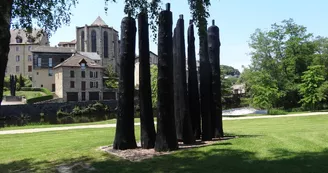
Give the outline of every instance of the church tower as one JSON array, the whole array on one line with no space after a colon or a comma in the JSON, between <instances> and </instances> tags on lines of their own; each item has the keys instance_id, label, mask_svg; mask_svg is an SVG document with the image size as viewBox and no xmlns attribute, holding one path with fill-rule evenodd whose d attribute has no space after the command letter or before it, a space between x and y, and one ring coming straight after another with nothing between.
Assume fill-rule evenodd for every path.
<instances>
[{"instance_id":1,"label":"church tower","mask_svg":"<svg viewBox=\"0 0 328 173\"><path fill-rule=\"evenodd\" d=\"M109 27L103 20L99 15L96 20L90 25L86 25L82 27L76 27L76 47L77 51L82 52L94 52L98 53L101 58L100 64L106 68L110 63L116 71L118 70L119 56L119 39L118 32L113 27Z\"/></svg>"}]
</instances>

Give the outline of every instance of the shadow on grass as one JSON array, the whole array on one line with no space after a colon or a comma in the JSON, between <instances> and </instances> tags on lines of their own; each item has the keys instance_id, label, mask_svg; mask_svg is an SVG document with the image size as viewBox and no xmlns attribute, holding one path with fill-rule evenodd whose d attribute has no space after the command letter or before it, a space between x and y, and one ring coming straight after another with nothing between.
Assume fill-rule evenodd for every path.
<instances>
[{"instance_id":1,"label":"shadow on grass","mask_svg":"<svg viewBox=\"0 0 328 173\"><path fill-rule=\"evenodd\" d=\"M96 170L75 170L74 172L130 172L195 172L218 172L222 173L226 172L235 173L245 172L260 173L275 173L286 172L290 173L297 172L309 172L313 173L326 172L328 169L328 149L324 150L321 152L294 152L283 149L278 149L270 151L274 157L270 159L260 159L256 157L256 153L242 150L226 149L219 149L219 147L225 147L225 145L232 145L227 142L225 143L218 143L203 150L199 149L187 150L183 150L171 155L166 155L157 157L139 162L132 162L124 160L121 160L105 153L103 155L106 159L98 161L93 158L83 157L75 159L61 160L54 162L44 161L38 162L28 159L17 161L6 164L0 164L0 172L56 172L56 167L61 164L76 163L80 162L89 164Z\"/></svg>"}]
</instances>

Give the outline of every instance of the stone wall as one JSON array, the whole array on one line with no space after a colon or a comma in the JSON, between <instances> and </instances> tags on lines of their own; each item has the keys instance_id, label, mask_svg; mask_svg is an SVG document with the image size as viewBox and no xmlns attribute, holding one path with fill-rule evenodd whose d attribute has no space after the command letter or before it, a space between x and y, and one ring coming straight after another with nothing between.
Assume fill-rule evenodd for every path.
<instances>
[{"instance_id":1,"label":"stone wall","mask_svg":"<svg viewBox=\"0 0 328 173\"><path fill-rule=\"evenodd\" d=\"M71 112L74 108L75 106L84 107L88 106L90 104L96 103L96 101L88 101L88 102L56 103L46 103L36 104L14 105L5 105L1 106L0 111L0 117L6 117L6 122L4 122L8 125L17 125L17 121L18 119L22 119L22 116L28 116L30 120L28 121L31 122L40 122L41 118L41 113L43 113L45 122L49 122L51 124L55 124L57 121L57 116L56 114L59 109L61 109L64 111ZM114 111L115 110L117 102L116 100L110 100L108 101L99 101L111 108L109 110Z\"/></svg>"}]
</instances>

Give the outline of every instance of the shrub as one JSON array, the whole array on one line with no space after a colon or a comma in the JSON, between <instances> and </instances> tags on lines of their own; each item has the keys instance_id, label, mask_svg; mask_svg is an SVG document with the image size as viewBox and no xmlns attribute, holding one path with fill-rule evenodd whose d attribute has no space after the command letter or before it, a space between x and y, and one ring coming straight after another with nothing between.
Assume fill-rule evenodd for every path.
<instances>
[{"instance_id":1,"label":"shrub","mask_svg":"<svg viewBox=\"0 0 328 173\"><path fill-rule=\"evenodd\" d=\"M30 87L21 87L21 91L40 91L41 93L41 88L36 88L32 87L34 88Z\"/></svg>"},{"instance_id":2,"label":"shrub","mask_svg":"<svg viewBox=\"0 0 328 173\"><path fill-rule=\"evenodd\" d=\"M276 109L272 108L274 109L269 109L267 114L270 115L285 115L288 113L285 111L280 109Z\"/></svg>"},{"instance_id":3,"label":"shrub","mask_svg":"<svg viewBox=\"0 0 328 173\"><path fill-rule=\"evenodd\" d=\"M52 95L52 92L50 91L46 88L41 88L41 92L45 93L47 95Z\"/></svg>"},{"instance_id":4,"label":"shrub","mask_svg":"<svg viewBox=\"0 0 328 173\"><path fill-rule=\"evenodd\" d=\"M58 121L60 124L69 124L74 123L74 118L70 116L65 116L67 117L59 118Z\"/></svg>"},{"instance_id":5,"label":"shrub","mask_svg":"<svg viewBox=\"0 0 328 173\"><path fill-rule=\"evenodd\" d=\"M68 116L70 116L70 114L66 112L65 112L60 109L61 110L58 110L56 114L57 116L57 118L62 118Z\"/></svg>"},{"instance_id":6,"label":"shrub","mask_svg":"<svg viewBox=\"0 0 328 173\"><path fill-rule=\"evenodd\" d=\"M53 96L51 95L45 95L47 96L43 96L27 99L26 102L27 104L31 104L39 102L48 100L53 99Z\"/></svg>"}]
</instances>

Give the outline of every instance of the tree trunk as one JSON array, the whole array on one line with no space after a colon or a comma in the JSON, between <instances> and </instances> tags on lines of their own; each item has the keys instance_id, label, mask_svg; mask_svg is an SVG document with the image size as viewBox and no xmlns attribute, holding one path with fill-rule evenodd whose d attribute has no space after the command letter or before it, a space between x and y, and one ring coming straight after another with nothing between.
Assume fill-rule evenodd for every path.
<instances>
[{"instance_id":1,"label":"tree trunk","mask_svg":"<svg viewBox=\"0 0 328 173\"><path fill-rule=\"evenodd\" d=\"M11 0L1 0L0 3L0 106L3 98L3 96L4 78L8 60L8 54L10 49L9 44L10 46L10 36L11 38L10 31L11 13L13 1ZM0 108L1 110L1 105Z\"/></svg>"},{"instance_id":2,"label":"tree trunk","mask_svg":"<svg viewBox=\"0 0 328 173\"><path fill-rule=\"evenodd\" d=\"M200 108L199 95L198 82L197 69L196 62L195 47L194 26L190 20L190 24L188 30L188 89L189 105L189 109L190 115L192 122L192 127L194 135L196 139L200 139L201 130L200 127L200 122L201 124L200 117Z\"/></svg>"},{"instance_id":3,"label":"tree trunk","mask_svg":"<svg viewBox=\"0 0 328 173\"><path fill-rule=\"evenodd\" d=\"M213 101L211 106L212 124L212 129L213 137L217 138L218 137L223 137L222 118L221 94L221 88L220 67L220 46L219 29L214 23L214 19L212 24L213 25L208 28L208 45L209 59L211 64L212 76Z\"/></svg>"},{"instance_id":4,"label":"tree trunk","mask_svg":"<svg viewBox=\"0 0 328 173\"><path fill-rule=\"evenodd\" d=\"M178 143L177 141L174 117L173 92L173 64L172 41L172 13L170 10L170 4L167 4L165 11L160 12L159 17L158 45L158 99L157 106L158 110L157 123L157 131L155 147L155 151L165 151L174 150L178 149Z\"/></svg>"},{"instance_id":5,"label":"tree trunk","mask_svg":"<svg viewBox=\"0 0 328 173\"><path fill-rule=\"evenodd\" d=\"M174 99L175 117L175 121L177 136L178 140L182 140L186 144L190 144L195 142L195 138L193 134L188 106L187 90L186 77L186 63L185 50L184 27L184 22L183 17L181 14L177 22L176 28L174 29L173 52L173 57L174 87Z\"/></svg>"},{"instance_id":6,"label":"tree trunk","mask_svg":"<svg viewBox=\"0 0 328 173\"><path fill-rule=\"evenodd\" d=\"M149 50L149 32L148 19L147 12L141 12L138 16L138 23L139 45L139 62L140 60L139 69L139 97L140 109L141 131L141 147L147 149L154 148L155 144L156 137L152 107L151 91L150 74L150 65L149 61L150 57Z\"/></svg>"},{"instance_id":7,"label":"tree trunk","mask_svg":"<svg viewBox=\"0 0 328 173\"><path fill-rule=\"evenodd\" d=\"M212 140L212 127L211 112L212 92L212 88L211 84L212 78L211 67L209 61L208 52L207 31L206 32L207 24L206 19L205 18L203 22L199 27L199 34L200 48L199 52L200 56L200 90L201 104L202 126L202 140L205 141Z\"/></svg>"},{"instance_id":8,"label":"tree trunk","mask_svg":"<svg viewBox=\"0 0 328 173\"><path fill-rule=\"evenodd\" d=\"M118 102L116 131L114 143L113 148L123 150L128 149L132 149L137 147L135 138L134 127L134 72L135 54L136 24L134 19L131 16L123 18L121 25L121 53L120 64L119 87L118 93L119 95Z\"/></svg>"}]
</instances>

